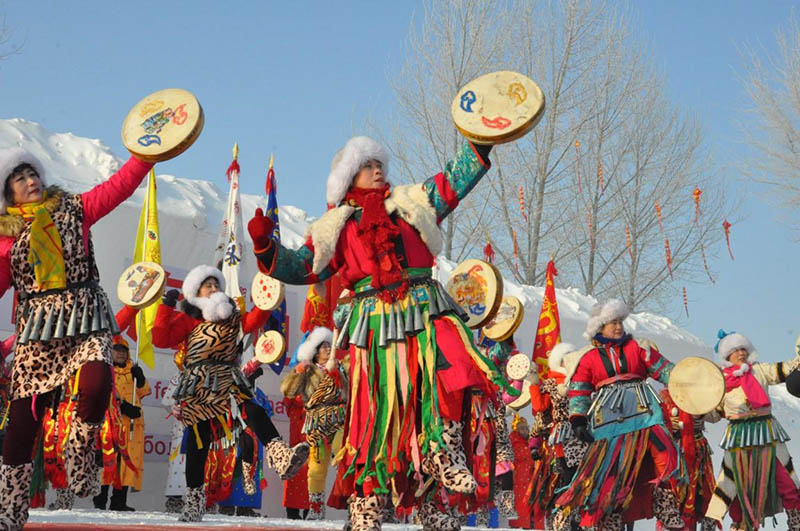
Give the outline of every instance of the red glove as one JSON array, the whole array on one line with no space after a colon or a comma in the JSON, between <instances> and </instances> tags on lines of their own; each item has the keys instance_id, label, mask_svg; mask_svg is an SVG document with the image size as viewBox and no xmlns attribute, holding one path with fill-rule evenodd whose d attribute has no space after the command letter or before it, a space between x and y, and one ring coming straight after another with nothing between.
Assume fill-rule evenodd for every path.
<instances>
[{"instance_id":1,"label":"red glove","mask_svg":"<svg viewBox=\"0 0 800 531\"><path fill-rule=\"evenodd\" d=\"M248 230L251 236L254 246L255 253L260 253L269 249L273 242L271 237L274 230L274 223L272 219L265 216L261 208L257 208L253 217L248 223Z\"/></svg>"}]
</instances>

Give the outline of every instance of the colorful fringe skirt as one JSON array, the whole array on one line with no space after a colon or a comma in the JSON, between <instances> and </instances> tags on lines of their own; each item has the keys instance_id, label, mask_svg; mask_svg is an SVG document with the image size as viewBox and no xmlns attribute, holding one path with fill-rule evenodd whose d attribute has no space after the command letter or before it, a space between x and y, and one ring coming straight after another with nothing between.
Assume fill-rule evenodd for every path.
<instances>
[{"instance_id":1,"label":"colorful fringe skirt","mask_svg":"<svg viewBox=\"0 0 800 531\"><path fill-rule=\"evenodd\" d=\"M391 493L396 501L406 493L412 496L422 482L421 461L431 448L442 448L443 419L468 423L470 419L470 394L474 389L483 394L484 402L497 393L489 378L505 382L494 364L475 347L472 332L458 316L460 310L438 282L430 277L430 269L408 269L408 288L398 300L388 303L377 295L383 295L370 287L370 277L358 282L336 346L349 349L350 362L349 401L342 449L337 457L345 471L339 473L342 494L356 492L360 496Z\"/></svg>"},{"instance_id":2,"label":"colorful fringe skirt","mask_svg":"<svg viewBox=\"0 0 800 531\"><path fill-rule=\"evenodd\" d=\"M630 509L635 509L633 516L623 514L625 521L631 521L642 518L650 517L653 484L667 480L680 470L678 453L670 436L662 425L658 424L653 426L606 439L596 439L589 447L570 485L556 500L556 507L564 511L566 516L575 511L582 512L581 526L596 526L606 515L616 512L624 513ZM664 466L659 475L653 461L653 454L660 455ZM633 496L637 496L637 507L631 508Z\"/></svg>"}]
</instances>

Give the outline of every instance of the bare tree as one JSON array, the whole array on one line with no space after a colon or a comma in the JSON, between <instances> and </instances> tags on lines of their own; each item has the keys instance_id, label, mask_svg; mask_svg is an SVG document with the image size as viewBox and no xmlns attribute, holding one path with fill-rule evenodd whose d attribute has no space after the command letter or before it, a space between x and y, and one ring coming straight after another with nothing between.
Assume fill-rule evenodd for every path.
<instances>
[{"instance_id":1,"label":"bare tree","mask_svg":"<svg viewBox=\"0 0 800 531\"><path fill-rule=\"evenodd\" d=\"M588 295L623 297L633 307L659 300L679 288L670 279L695 282L707 279L703 266L724 234L719 225L726 200L709 168L700 127L675 109L661 91L664 79L648 61L643 41L629 30L626 13L611 10L604 1L568 0L540 3L518 1L488 4L475 0L428 4L420 33L412 33L407 65L394 84L400 118L394 136L395 155L405 175L427 177L420 169L440 167L452 155L460 139L451 122L449 105L458 88L479 74L501 69L519 70L535 80L545 92L547 103L544 119L530 135L493 149L493 171L457 210L458 216L446 228L447 256L455 260L479 254L489 238L499 257L496 263L522 283L541 284L549 257L558 260L561 282L581 286ZM703 216L695 220L692 193L695 186L706 191ZM671 274L667 267L665 240L670 238ZM654 201L659 201L663 217L659 224Z\"/></svg>"},{"instance_id":2,"label":"bare tree","mask_svg":"<svg viewBox=\"0 0 800 531\"><path fill-rule=\"evenodd\" d=\"M406 44L407 56L403 67L393 73L392 84L397 101L396 127L390 131L388 144L393 156L393 173L399 173L407 180L416 181L428 179L430 172L440 170L455 153L462 139L454 127L450 114L450 104L456 91L478 75L494 70L502 62L504 49L502 34L506 12L504 4L487 0L464 0L441 2L431 0L424 4L421 25L418 30L413 20ZM471 195L445 222L443 229L445 240L444 254L448 257L458 260L471 248L468 236L487 220L485 202L477 201L478 192ZM453 246L458 239L461 243L459 249ZM460 229L462 237L456 238Z\"/></svg>"},{"instance_id":3,"label":"bare tree","mask_svg":"<svg viewBox=\"0 0 800 531\"><path fill-rule=\"evenodd\" d=\"M12 30L8 27L5 15L2 15L0 22L0 61L14 54L18 53L21 50L22 44L12 44Z\"/></svg>"},{"instance_id":4,"label":"bare tree","mask_svg":"<svg viewBox=\"0 0 800 531\"><path fill-rule=\"evenodd\" d=\"M787 212L795 216L800 199L800 28L797 20L793 17L787 30L776 32L777 56L770 54L762 47L749 46L744 48L743 55L746 63L743 81L752 105L750 109L751 120L743 124L743 131L751 146L755 148L759 158L750 159L746 171L757 181L772 186L777 193L770 195L786 207ZM795 217L793 223L798 225Z\"/></svg>"}]
</instances>

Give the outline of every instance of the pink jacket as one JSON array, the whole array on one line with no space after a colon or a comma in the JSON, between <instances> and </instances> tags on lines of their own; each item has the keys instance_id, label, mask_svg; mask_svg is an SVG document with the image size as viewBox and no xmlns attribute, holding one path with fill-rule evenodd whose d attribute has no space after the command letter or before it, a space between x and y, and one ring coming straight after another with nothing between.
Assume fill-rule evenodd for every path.
<instances>
[{"instance_id":1,"label":"pink jacket","mask_svg":"<svg viewBox=\"0 0 800 531\"><path fill-rule=\"evenodd\" d=\"M81 194L84 212L83 223L83 233L84 245L88 252L89 228L100 219L109 213L121 203L131 196L154 164L131 157L117 172L104 182L97 185L87 192ZM11 287L12 275L10 264L10 252L16 238L12 236L0 236L0 298Z\"/></svg>"}]
</instances>

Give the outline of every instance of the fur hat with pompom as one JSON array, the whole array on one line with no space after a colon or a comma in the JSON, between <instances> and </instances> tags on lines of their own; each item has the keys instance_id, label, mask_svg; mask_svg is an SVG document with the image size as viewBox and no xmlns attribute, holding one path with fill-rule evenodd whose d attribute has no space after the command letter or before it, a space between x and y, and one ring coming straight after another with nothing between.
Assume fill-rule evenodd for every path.
<instances>
[{"instance_id":1,"label":"fur hat with pompom","mask_svg":"<svg viewBox=\"0 0 800 531\"><path fill-rule=\"evenodd\" d=\"M364 164L370 160L376 160L381 163L384 177L388 179L389 169L389 156L387 151L379 144L367 136L358 136L350 139L343 148L338 151L332 160L330 173L328 177L326 195L328 205L336 207L343 200L354 178Z\"/></svg>"},{"instance_id":2,"label":"fur hat with pompom","mask_svg":"<svg viewBox=\"0 0 800 531\"><path fill-rule=\"evenodd\" d=\"M724 367L729 367L733 365L728 359L733 352L739 349L743 349L747 351L748 355L746 360L750 365L757 359L757 353L749 339L745 336L736 332L726 332L721 329L718 332L718 341L714 348L715 351L718 355L720 364Z\"/></svg>"},{"instance_id":3,"label":"fur hat with pompom","mask_svg":"<svg viewBox=\"0 0 800 531\"><path fill-rule=\"evenodd\" d=\"M591 311L591 315L587 323L586 329L583 335L586 339L591 341L594 336L598 334L604 325L615 320L623 320L628 317L630 312L626 304L622 301L618 299L611 299L604 303L598 303L593 306Z\"/></svg>"},{"instance_id":4,"label":"fur hat with pompom","mask_svg":"<svg viewBox=\"0 0 800 531\"><path fill-rule=\"evenodd\" d=\"M325 342L332 343L333 339L333 333L328 327L316 327L308 336L304 342L297 348L297 358L298 362L313 362L319 346Z\"/></svg>"},{"instance_id":5,"label":"fur hat with pompom","mask_svg":"<svg viewBox=\"0 0 800 531\"><path fill-rule=\"evenodd\" d=\"M44 168L39 160L31 153L20 147L12 147L10 148L0 149L0 179L2 179L3 186L5 189L5 184L14 169L23 164L29 164L37 173L42 181L43 186L46 186L44 179L45 175ZM5 198L5 194L0 194L0 214L5 214L7 210L8 205Z\"/></svg>"},{"instance_id":6,"label":"fur hat with pompom","mask_svg":"<svg viewBox=\"0 0 800 531\"><path fill-rule=\"evenodd\" d=\"M207 279L211 277L215 278L218 282L220 291L224 292L226 285L224 277L221 271L213 266L203 265L199 265L192 269L186 276L182 285L182 292L185 299L191 304L196 305L199 290L203 282Z\"/></svg>"}]
</instances>

